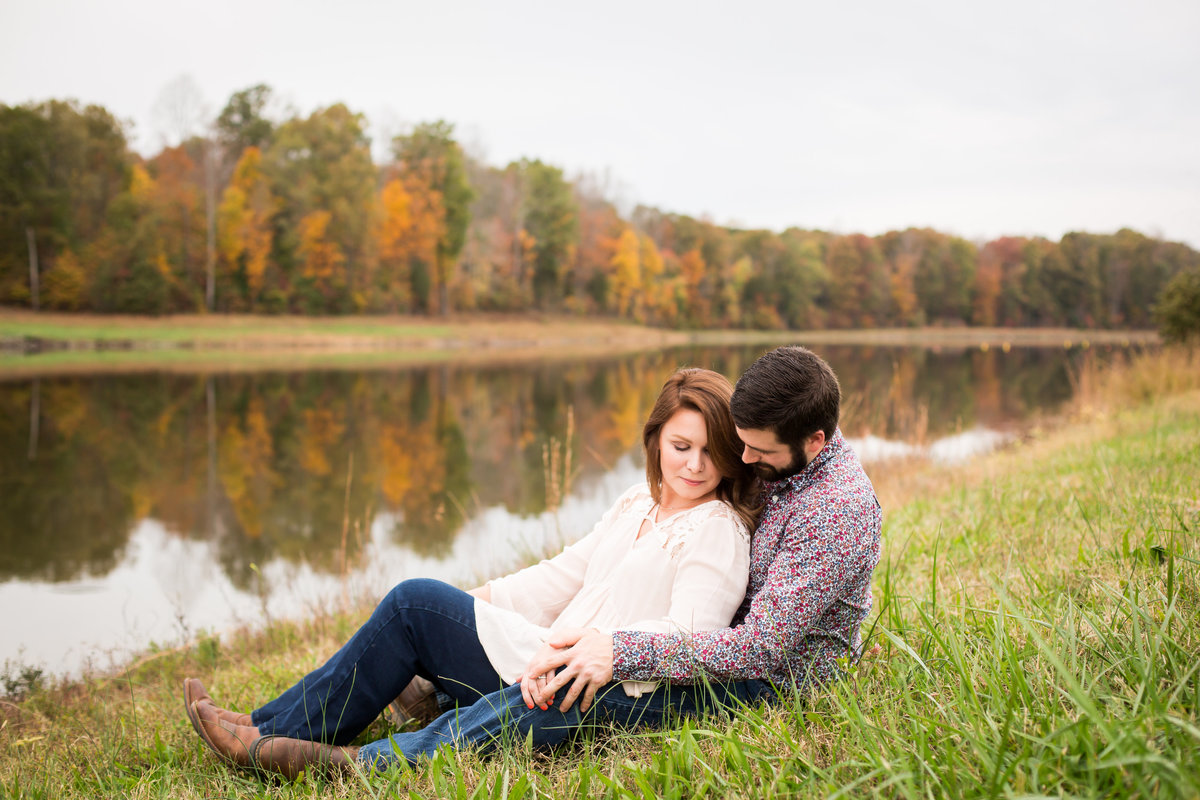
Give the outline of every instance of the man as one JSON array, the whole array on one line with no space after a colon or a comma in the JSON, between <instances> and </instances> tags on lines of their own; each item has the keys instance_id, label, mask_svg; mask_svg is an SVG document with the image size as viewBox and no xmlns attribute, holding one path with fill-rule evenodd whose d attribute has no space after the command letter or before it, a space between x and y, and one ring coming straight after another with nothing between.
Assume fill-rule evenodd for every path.
<instances>
[{"instance_id":1,"label":"man","mask_svg":"<svg viewBox=\"0 0 1200 800\"><path fill-rule=\"evenodd\" d=\"M841 390L829 365L802 347L781 347L759 358L737 382L730 407L745 447L742 460L754 465L765 486L765 508L751 543L750 576L746 595L729 628L690 635L588 630L559 631L530 665L520 683L461 704L421 730L401 733L359 749L267 735L261 736L237 715L217 708L198 683L185 682L185 701L197 730L214 750L232 760L292 775L313 763L382 766L399 757L414 763L443 745L493 747L504 739L549 746L566 739L583 724L593 722L629 727L659 726L678 713L695 713L739 702L773 702L787 689L803 690L838 675L838 660L861 654L860 627L869 610L871 573L879 558L881 512L869 479L837 428ZM656 681L659 687L638 697L628 696L614 681ZM446 660L429 636L414 636L411 646L428 649L427 660Z\"/></svg>"}]
</instances>

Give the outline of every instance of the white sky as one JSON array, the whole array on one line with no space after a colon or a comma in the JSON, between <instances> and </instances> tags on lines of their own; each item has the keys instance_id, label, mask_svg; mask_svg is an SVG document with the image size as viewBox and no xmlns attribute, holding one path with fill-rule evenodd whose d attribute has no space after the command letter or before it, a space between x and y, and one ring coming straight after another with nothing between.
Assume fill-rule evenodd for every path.
<instances>
[{"instance_id":1,"label":"white sky","mask_svg":"<svg viewBox=\"0 0 1200 800\"><path fill-rule=\"evenodd\" d=\"M1195 0L950 2L703 2L422 2L209 0L203 3L135 0L0 0L0 103L72 97L101 104L133 124L131 140L144 153L163 144L163 123L153 110L166 85L186 74L197 83L215 117L232 92L263 82L302 113L339 101L366 115L381 142L412 122L443 118L455 123L467 148L496 166L526 155L574 172L609 174L625 208L639 202L724 223L779 229L792 226L874 234L913 224L974 238L1035 234L1056 238L1069 229L1111 233L1124 225L1200 247L1200 3Z\"/></svg>"}]
</instances>

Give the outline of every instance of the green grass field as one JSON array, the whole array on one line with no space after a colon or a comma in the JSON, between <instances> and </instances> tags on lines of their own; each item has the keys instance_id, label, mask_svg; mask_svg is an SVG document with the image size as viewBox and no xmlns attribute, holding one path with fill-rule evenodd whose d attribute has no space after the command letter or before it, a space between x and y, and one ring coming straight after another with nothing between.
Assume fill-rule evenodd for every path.
<instances>
[{"instance_id":1,"label":"green grass field","mask_svg":"<svg viewBox=\"0 0 1200 800\"><path fill-rule=\"evenodd\" d=\"M325 615L302 624L277 623L262 632L206 638L188 649L151 654L124 675L48 687L9 671L9 692L28 690L25 698L0 702L0 797L273 797L637 798L680 797L1200 797L1200 360L1197 355L1166 350L1108 372L1081 376L1077 398L1066 418L1047 422L1013 448L953 469L878 467L876 478L885 497L884 557L876 574L869 640L879 648L851 668L848 680L776 708L750 708L649 733L597 735L554 754L528 753L519 745L492 756L444 753L416 770L279 784L231 771L205 751L183 715L178 686L186 674L203 678L216 697L234 708L249 708L290 683L345 639L365 613ZM377 738L389 730L381 720L364 737Z\"/></svg>"}]
</instances>

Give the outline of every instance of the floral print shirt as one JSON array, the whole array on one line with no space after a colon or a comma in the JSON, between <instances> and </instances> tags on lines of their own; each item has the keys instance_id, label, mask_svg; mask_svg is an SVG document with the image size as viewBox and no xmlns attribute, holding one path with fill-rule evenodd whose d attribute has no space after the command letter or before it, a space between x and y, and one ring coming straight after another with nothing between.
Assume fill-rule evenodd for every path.
<instances>
[{"instance_id":1,"label":"floral print shirt","mask_svg":"<svg viewBox=\"0 0 1200 800\"><path fill-rule=\"evenodd\" d=\"M837 659L861 654L860 627L871 606L871 574L879 559L882 514L872 486L858 458L837 430L814 460L795 476L765 485L765 509L751 543L749 581L745 597L729 627L691 635L614 631L613 680L665 680L676 683L692 683L704 678L720 681L767 680L782 688L830 679L839 673Z\"/></svg>"}]
</instances>

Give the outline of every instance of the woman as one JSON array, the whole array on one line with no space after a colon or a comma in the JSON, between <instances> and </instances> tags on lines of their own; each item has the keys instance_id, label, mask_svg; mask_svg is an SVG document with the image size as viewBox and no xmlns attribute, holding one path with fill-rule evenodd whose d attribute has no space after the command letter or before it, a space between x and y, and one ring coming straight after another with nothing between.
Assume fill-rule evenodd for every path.
<instances>
[{"instance_id":1,"label":"woman","mask_svg":"<svg viewBox=\"0 0 1200 800\"><path fill-rule=\"evenodd\" d=\"M568 627L661 631L701 631L727 626L742 599L747 581L749 538L756 517L754 474L740 459L741 448L728 407L732 389L725 377L705 369L678 370L664 385L643 429L647 481L625 491L587 536L552 559L467 592L433 580L408 580L393 588L358 632L328 661L273 700L248 715L219 708L195 679L184 681L185 707L196 731L215 752L233 762L294 775L312 763L385 765L392 760L430 754L446 737L401 734L358 748L346 747L416 675L428 679L463 707L517 680L553 632ZM627 681L621 689L637 697L647 686Z\"/></svg>"}]
</instances>

